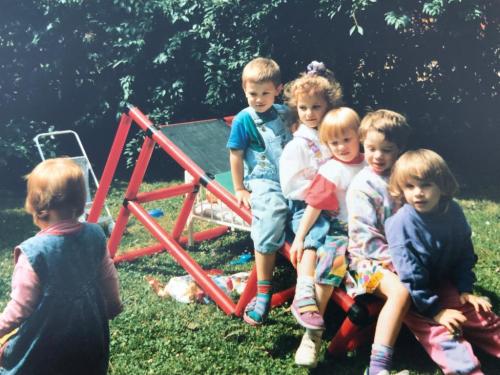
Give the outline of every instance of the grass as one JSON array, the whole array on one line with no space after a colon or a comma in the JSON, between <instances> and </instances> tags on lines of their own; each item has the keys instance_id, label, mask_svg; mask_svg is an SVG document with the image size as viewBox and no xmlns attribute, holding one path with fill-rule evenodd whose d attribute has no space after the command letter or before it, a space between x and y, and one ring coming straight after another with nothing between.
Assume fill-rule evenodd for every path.
<instances>
[{"instance_id":1,"label":"grass","mask_svg":"<svg viewBox=\"0 0 500 375\"><path fill-rule=\"evenodd\" d=\"M213 304L183 304L170 299L161 299L153 292L144 277L150 275L165 283L173 276L184 275L185 271L166 253L161 254L118 265L122 296L125 306L124 312L111 322L111 347L110 374L308 374L308 370L296 367L293 362L293 355L299 344L302 332L285 305L271 310L267 325L257 329L249 326L239 319L227 316ZM489 196L484 199L460 199L473 230L473 238L479 259L476 269L477 279L476 292L489 296L493 302L495 311L499 311L500 280L498 276L500 269L500 255L498 249L500 242L500 200L493 194L484 195L478 192L477 196ZM30 217L22 209L23 197L4 190L0 204L0 225L2 229L0 240L0 308L4 307L9 297L13 247L36 232ZM221 269L226 275L248 269L252 264L233 266L228 263L246 250L251 251L253 244L246 233L232 232L218 239L197 244L189 253L206 269ZM395 369L408 368L412 374L439 374L440 372L408 332L403 330L396 347ZM351 358L322 359L317 369L309 373L361 374L368 361L369 353L366 347L358 350L357 355ZM156 242L135 219L131 219L121 245L121 250L142 247ZM148 204L146 208L160 208L167 214L158 220L162 226L170 227L180 206L178 199ZM284 260L278 263L276 279L283 285L293 280L294 271ZM121 204L124 184L119 184L111 193L108 205L115 216ZM497 360L478 352L485 374L497 374L500 366ZM328 340L334 335L339 319L334 315L328 316L329 328L325 333L324 352ZM143 184L143 190L155 189L164 183Z\"/></svg>"}]
</instances>

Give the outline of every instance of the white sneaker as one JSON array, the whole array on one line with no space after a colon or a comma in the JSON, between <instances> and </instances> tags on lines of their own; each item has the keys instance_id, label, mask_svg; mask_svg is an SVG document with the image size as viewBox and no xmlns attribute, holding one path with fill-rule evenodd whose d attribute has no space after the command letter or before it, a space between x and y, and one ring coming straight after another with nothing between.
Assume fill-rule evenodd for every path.
<instances>
[{"instance_id":1,"label":"white sneaker","mask_svg":"<svg viewBox=\"0 0 500 375\"><path fill-rule=\"evenodd\" d=\"M300 366L304 366L310 368L314 368L317 366L319 353L321 344L321 337L315 336L317 335L312 335L307 332L303 336L300 345L295 354L295 364Z\"/></svg>"}]
</instances>

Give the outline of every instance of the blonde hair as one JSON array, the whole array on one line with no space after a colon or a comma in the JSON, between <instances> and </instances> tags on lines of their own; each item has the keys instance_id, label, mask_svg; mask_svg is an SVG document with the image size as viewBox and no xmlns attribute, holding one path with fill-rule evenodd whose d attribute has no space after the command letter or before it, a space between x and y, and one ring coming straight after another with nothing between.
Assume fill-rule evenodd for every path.
<instances>
[{"instance_id":1,"label":"blonde hair","mask_svg":"<svg viewBox=\"0 0 500 375\"><path fill-rule=\"evenodd\" d=\"M319 134L320 142L326 144L333 138L341 137L347 130L351 129L357 134L360 123L360 119L357 113L353 109L346 107L341 107L330 110L325 115L321 123Z\"/></svg>"},{"instance_id":2,"label":"blonde hair","mask_svg":"<svg viewBox=\"0 0 500 375\"><path fill-rule=\"evenodd\" d=\"M268 58L259 57L252 60L246 64L243 70L242 75L242 85L245 90L245 84L250 81L257 84L264 83L270 81L277 87L281 84L281 74L279 65L273 60Z\"/></svg>"},{"instance_id":3,"label":"blonde hair","mask_svg":"<svg viewBox=\"0 0 500 375\"><path fill-rule=\"evenodd\" d=\"M338 107L342 104L342 90L339 82L335 78L333 74L330 70L326 69L320 73L311 74L311 72L307 73L302 73L299 77L285 85L284 92L284 101L296 115L297 111L298 99L299 95L306 95L310 96L317 95L322 96L325 100L327 104L327 110Z\"/></svg>"},{"instance_id":4,"label":"blonde hair","mask_svg":"<svg viewBox=\"0 0 500 375\"><path fill-rule=\"evenodd\" d=\"M383 134L385 139L396 144L400 150L403 150L406 146L411 129L408 124L405 116L393 111L385 109L380 109L366 114L361 121L359 132L360 141L363 142L366 138L368 132L373 130Z\"/></svg>"},{"instance_id":5,"label":"blonde hair","mask_svg":"<svg viewBox=\"0 0 500 375\"><path fill-rule=\"evenodd\" d=\"M395 198L398 202L404 203L404 197L403 188L410 178L418 180L432 182L436 184L440 190L441 194L441 201L446 202L452 199L458 190L458 184L444 159L440 155L433 151L426 149L417 149L419 150L408 151L403 154L397 161L394 166L391 175L388 189L391 196Z\"/></svg>"},{"instance_id":6,"label":"blonde hair","mask_svg":"<svg viewBox=\"0 0 500 375\"><path fill-rule=\"evenodd\" d=\"M25 208L28 213L32 214L35 220L47 220L49 215L49 210L54 210L58 212L61 217L66 219L79 217L84 211L86 199L85 181L82 170L75 162L68 158L55 158L45 160L37 165L30 174L24 177L27 181L27 195L25 203Z\"/></svg>"}]
</instances>

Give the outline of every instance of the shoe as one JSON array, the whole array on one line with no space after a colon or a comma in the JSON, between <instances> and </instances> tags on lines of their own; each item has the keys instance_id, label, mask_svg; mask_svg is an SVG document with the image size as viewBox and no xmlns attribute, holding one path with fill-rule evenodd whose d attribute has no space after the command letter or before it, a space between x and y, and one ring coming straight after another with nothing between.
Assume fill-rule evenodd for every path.
<instances>
[{"instance_id":1,"label":"shoe","mask_svg":"<svg viewBox=\"0 0 500 375\"><path fill-rule=\"evenodd\" d=\"M299 301L294 299L291 306L291 311L293 315L300 325L307 329L316 330L324 330L324 320L316 306L311 306L314 308L310 311L307 311L302 313L300 312Z\"/></svg>"},{"instance_id":2,"label":"shoe","mask_svg":"<svg viewBox=\"0 0 500 375\"><path fill-rule=\"evenodd\" d=\"M256 301L256 297L254 297L247 305L244 312L243 319L245 322L253 326L260 326L263 324L267 317L267 313L262 316L262 320L258 321L252 318L248 313L254 310L255 309Z\"/></svg>"},{"instance_id":3,"label":"shoe","mask_svg":"<svg viewBox=\"0 0 500 375\"><path fill-rule=\"evenodd\" d=\"M319 353L321 344L321 338L310 334L306 332L303 336L300 345L295 354L295 364L301 366L310 368L314 368L317 366Z\"/></svg>"}]
</instances>

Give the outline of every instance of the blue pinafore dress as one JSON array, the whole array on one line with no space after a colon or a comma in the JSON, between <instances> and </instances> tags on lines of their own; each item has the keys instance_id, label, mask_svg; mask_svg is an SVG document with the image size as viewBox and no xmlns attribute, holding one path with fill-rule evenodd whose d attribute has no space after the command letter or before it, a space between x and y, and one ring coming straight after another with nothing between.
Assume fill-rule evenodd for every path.
<instances>
[{"instance_id":1,"label":"blue pinafore dress","mask_svg":"<svg viewBox=\"0 0 500 375\"><path fill-rule=\"evenodd\" d=\"M21 324L17 334L11 338L4 349L0 371L1 375L21 374L32 375L103 375L107 373L109 354L109 328L104 299L99 288L99 272L106 249L106 240L102 229L96 224L83 223L81 230L71 234L61 235L44 234L35 236L25 241L19 246L28 259L39 279L41 288L41 295L39 303L30 317Z\"/></svg>"}]
</instances>

